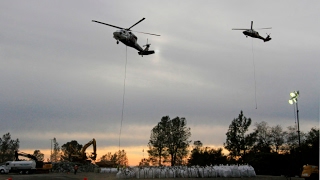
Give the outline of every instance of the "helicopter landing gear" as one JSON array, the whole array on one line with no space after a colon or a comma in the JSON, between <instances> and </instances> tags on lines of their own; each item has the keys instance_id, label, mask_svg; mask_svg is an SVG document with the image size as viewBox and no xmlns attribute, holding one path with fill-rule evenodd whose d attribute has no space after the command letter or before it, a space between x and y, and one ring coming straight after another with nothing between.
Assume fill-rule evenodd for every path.
<instances>
[{"instance_id":1,"label":"helicopter landing gear","mask_svg":"<svg viewBox=\"0 0 320 180\"><path fill-rule=\"evenodd\" d=\"M118 44L119 44L119 41L115 42Z\"/></svg>"}]
</instances>

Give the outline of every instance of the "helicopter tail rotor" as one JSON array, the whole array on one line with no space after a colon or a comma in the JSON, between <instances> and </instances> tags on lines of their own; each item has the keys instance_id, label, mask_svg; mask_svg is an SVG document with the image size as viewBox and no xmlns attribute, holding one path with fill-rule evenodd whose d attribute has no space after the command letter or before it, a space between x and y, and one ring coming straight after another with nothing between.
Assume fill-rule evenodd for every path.
<instances>
[{"instance_id":1,"label":"helicopter tail rotor","mask_svg":"<svg viewBox=\"0 0 320 180\"><path fill-rule=\"evenodd\" d=\"M152 45L150 44L148 44L148 40L147 38L147 43L144 45L142 46L147 48L144 49L144 51L148 51L150 46Z\"/></svg>"},{"instance_id":2,"label":"helicopter tail rotor","mask_svg":"<svg viewBox=\"0 0 320 180\"><path fill-rule=\"evenodd\" d=\"M266 32L267 36L264 40L264 42L270 41L272 38L270 36L271 33L267 34Z\"/></svg>"},{"instance_id":3,"label":"helicopter tail rotor","mask_svg":"<svg viewBox=\"0 0 320 180\"><path fill-rule=\"evenodd\" d=\"M149 50L149 48L151 45L152 44L148 44L148 40L147 38L147 43L144 45L142 46L146 48L142 51L141 51L137 53L143 57L143 55L148 55L156 53L152 50Z\"/></svg>"}]
</instances>

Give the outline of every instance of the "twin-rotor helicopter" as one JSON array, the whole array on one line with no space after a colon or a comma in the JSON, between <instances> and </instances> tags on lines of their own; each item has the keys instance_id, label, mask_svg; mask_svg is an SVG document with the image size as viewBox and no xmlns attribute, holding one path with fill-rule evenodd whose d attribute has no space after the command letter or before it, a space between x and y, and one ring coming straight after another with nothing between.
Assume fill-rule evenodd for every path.
<instances>
[{"instance_id":1,"label":"twin-rotor helicopter","mask_svg":"<svg viewBox=\"0 0 320 180\"><path fill-rule=\"evenodd\" d=\"M261 39L265 42L270 41L271 39L270 34L267 34L267 37L265 38L259 35L259 33L253 29L253 21L251 21L251 29L241 29L235 28L231 30L246 30L244 31L243 32L243 33L246 37L251 36L249 37ZM261 29L271 29L271 27L267 27L269 28L258 28Z\"/></svg>"},{"instance_id":2,"label":"twin-rotor helicopter","mask_svg":"<svg viewBox=\"0 0 320 180\"><path fill-rule=\"evenodd\" d=\"M149 44L143 45L144 49L137 43L138 38L133 34L131 28L135 26L139 23L146 19L144 18L142 18L142 19L128 28L124 28L116 26L102 22L97 21L93 20L91 21L102 24L116 28L121 29L114 32L113 31L113 36L117 41L117 45L119 42L119 41L126 45L135 49L139 51L138 54L142 56L145 55L155 54L153 50L149 50L149 48L151 44ZM134 31L136 32L150 35L159 36L161 35L155 34L154 34L142 32Z\"/></svg>"}]
</instances>

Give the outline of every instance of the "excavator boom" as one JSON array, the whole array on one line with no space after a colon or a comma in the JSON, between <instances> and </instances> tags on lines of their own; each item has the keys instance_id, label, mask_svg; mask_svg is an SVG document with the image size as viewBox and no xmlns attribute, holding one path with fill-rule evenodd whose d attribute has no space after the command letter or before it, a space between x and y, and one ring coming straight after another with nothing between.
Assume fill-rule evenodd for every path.
<instances>
[{"instance_id":1,"label":"excavator boom","mask_svg":"<svg viewBox=\"0 0 320 180\"><path fill-rule=\"evenodd\" d=\"M96 160L97 155L96 152L96 141L93 137L93 139L83 146L84 147L80 150L79 154L74 154L70 155L72 156L72 161L77 162L83 162L87 161L88 157L86 155L86 149L90 146L92 145L93 146L93 150L92 155L89 156L90 159L95 160Z\"/></svg>"}]
</instances>

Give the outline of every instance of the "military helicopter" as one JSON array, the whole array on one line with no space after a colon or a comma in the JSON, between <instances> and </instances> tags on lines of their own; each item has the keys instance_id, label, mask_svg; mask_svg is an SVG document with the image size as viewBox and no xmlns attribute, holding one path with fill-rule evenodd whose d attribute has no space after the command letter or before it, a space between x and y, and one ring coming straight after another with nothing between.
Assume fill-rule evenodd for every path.
<instances>
[{"instance_id":1,"label":"military helicopter","mask_svg":"<svg viewBox=\"0 0 320 180\"><path fill-rule=\"evenodd\" d=\"M251 29L238 29L234 28L231 30L246 30L242 32L244 33L243 34L247 37L249 36L253 38L257 38L261 39L265 42L269 41L273 38L270 37L270 33L269 35L268 33L266 38L264 38L261 36L260 36L258 32L253 29L252 30L253 25L253 21L251 21ZM267 28L258 28L261 29L271 29L271 27Z\"/></svg>"},{"instance_id":2,"label":"military helicopter","mask_svg":"<svg viewBox=\"0 0 320 180\"><path fill-rule=\"evenodd\" d=\"M91 21L102 24L116 28L121 29L114 32L113 33L113 37L117 40L117 44L119 44L119 41L126 45L135 49L139 51L138 54L142 56L145 55L155 54L153 50L149 50L150 45L147 41L147 44L142 47L146 47L145 48L144 50L137 42L138 38L130 31L132 31L131 28L133 27L145 19L146 18L142 18L142 19L130 27L128 28L124 28L116 26L102 22L97 21L93 20ZM135 31L135 32L152 35L156 36L160 36L160 35L142 32Z\"/></svg>"}]
</instances>

